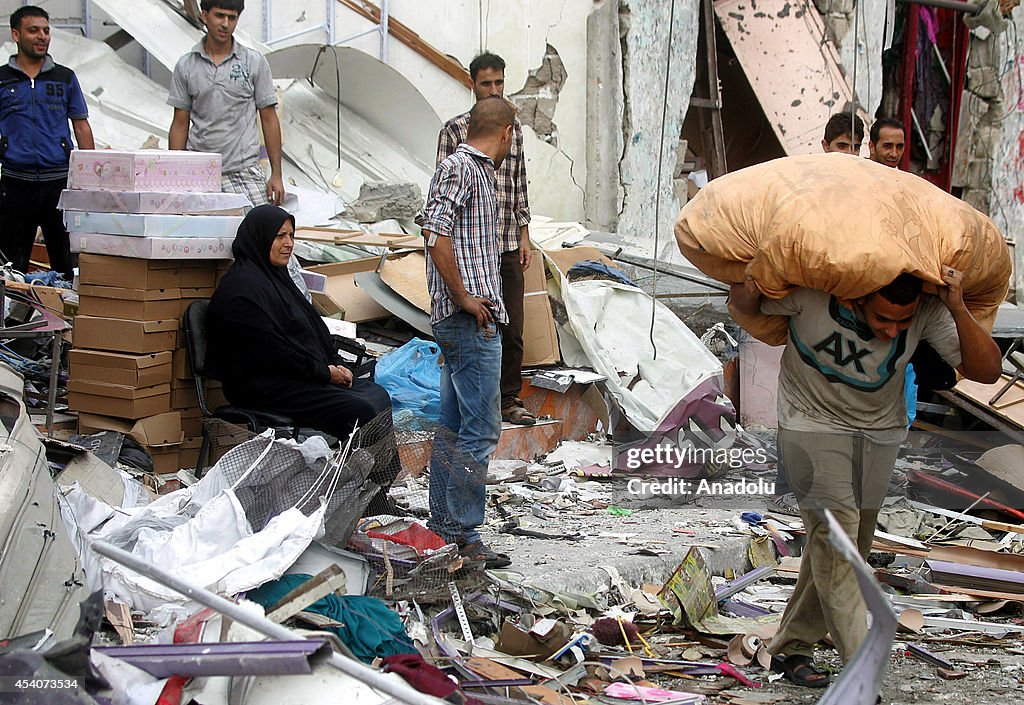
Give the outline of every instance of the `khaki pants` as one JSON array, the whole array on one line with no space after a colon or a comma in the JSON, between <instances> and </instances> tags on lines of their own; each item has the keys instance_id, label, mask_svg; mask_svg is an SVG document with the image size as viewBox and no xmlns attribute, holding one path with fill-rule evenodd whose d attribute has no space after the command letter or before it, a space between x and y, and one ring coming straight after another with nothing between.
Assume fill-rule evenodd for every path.
<instances>
[{"instance_id":1,"label":"khaki pants","mask_svg":"<svg viewBox=\"0 0 1024 705\"><path fill-rule=\"evenodd\" d=\"M820 509L829 508L864 558L869 554L879 510L884 499L899 449L899 445L879 445L860 435L797 432L779 429L779 452L799 504L807 538L795 591L785 610L779 631L768 646L772 654L813 656L813 645L829 633L844 663L851 658L867 634L866 608L852 568L828 541L829 527Z\"/></svg>"}]
</instances>

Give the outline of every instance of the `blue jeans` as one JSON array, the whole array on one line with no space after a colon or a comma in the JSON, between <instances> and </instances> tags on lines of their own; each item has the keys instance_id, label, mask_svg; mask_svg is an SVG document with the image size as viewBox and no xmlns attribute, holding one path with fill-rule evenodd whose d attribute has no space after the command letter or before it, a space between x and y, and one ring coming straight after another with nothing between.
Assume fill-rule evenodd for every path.
<instances>
[{"instance_id":1,"label":"blue jeans","mask_svg":"<svg viewBox=\"0 0 1024 705\"><path fill-rule=\"evenodd\" d=\"M479 329L475 317L459 312L431 326L444 359L441 376L440 426L435 436L431 457L429 491L430 518L428 526L448 542L471 543L481 540L477 528L483 523L486 497L486 474L490 456L496 447L501 429L500 405L501 335L495 323Z\"/></svg>"}]
</instances>

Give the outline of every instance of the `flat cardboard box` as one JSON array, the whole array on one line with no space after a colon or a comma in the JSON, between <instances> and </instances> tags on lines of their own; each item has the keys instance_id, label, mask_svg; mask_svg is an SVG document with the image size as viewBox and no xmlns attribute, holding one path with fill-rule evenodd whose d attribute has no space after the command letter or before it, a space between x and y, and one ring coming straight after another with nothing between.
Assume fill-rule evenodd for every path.
<instances>
[{"instance_id":1,"label":"flat cardboard box","mask_svg":"<svg viewBox=\"0 0 1024 705\"><path fill-rule=\"evenodd\" d=\"M123 433L142 445L156 445L182 442L185 436L182 430L181 415L177 412L167 412L133 421L89 413L80 413L79 418L79 432L85 434L94 433L107 430Z\"/></svg>"},{"instance_id":2,"label":"flat cardboard box","mask_svg":"<svg viewBox=\"0 0 1024 705\"><path fill-rule=\"evenodd\" d=\"M550 300L547 294L546 272L544 260L540 252L535 250L530 266L524 273L524 294L523 366L555 364L560 361L561 355Z\"/></svg>"},{"instance_id":3,"label":"flat cardboard box","mask_svg":"<svg viewBox=\"0 0 1024 705\"><path fill-rule=\"evenodd\" d=\"M103 317L77 316L74 323L75 344L79 347L117 352L141 354L175 350L177 346L178 329L180 324L177 318L159 321L133 321Z\"/></svg>"},{"instance_id":4,"label":"flat cardboard box","mask_svg":"<svg viewBox=\"0 0 1024 705\"><path fill-rule=\"evenodd\" d=\"M177 410L181 415L182 430L186 438L203 436L203 421L201 411L197 406L196 408Z\"/></svg>"},{"instance_id":5,"label":"flat cardboard box","mask_svg":"<svg viewBox=\"0 0 1024 705\"><path fill-rule=\"evenodd\" d=\"M121 213L72 211L64 211L64 221L68 230L88 234L101 234L141 238L233 238L243 220L242 216L208 215L201 216L187 215Z\"/></svg>"},{"instance_id":6,"label":"flat cardboard box","mask_svg":"<svg viewBox=\"0 0 1024 705\"><path fill-rule=\"evenodd\" d=\"M181 319L190 305L198 300L207 300L212 298L215 288L212 287L208 288L181 288L182 297L179 302L178 318Z\"/></svg>"},{"instance_id":7,"label":"flat cardboard box","mask_svg":"<svg viewBox=\"0 0 1024 705\"><path fill-rule=\"evenodd\" d=\"M195 437L186 437L180 446L179 464L184 468L194 468L198 462L202 439L199 435Z\"/></svg>"},{"instance_id":8,"label":"flat cardboard box","mask_svg":"<svg viewBox=\"0 0 1024 705\"><path fill-rule=\"evenodd\" d=\"M235 237L128 237L117 235L69 232L71 252L106 255L124 258L134 258L158 261L173 260L178 262L187 261L218 261L232 259L231 247Z\"/></svg>"},{"instance_id":9,"label":"flat cardboard box","mask_svg":"<svg viewBox=\"0 0 1024 705\"><path fill-rule=\"evenodd\" d=\"M221 189L222 159L221 154L176 150L139 150L129 151L107 150L76 150L70 154L68 187L72 189L96 189L124 191L215 192Z\"/></svg>"},{"instance_id":10,"label":"flat cardboard box","mask_svg":"<svg viewBox=\"0 0 1024 705\"><path fill-rule=\"evenodd\" d=\"M194 383L171 389L171 408L177 410L199 409L199 402ZM228 404L221 387L207 388L206 397L207 407L212 410Z\"/></svg>"},{"instance_id":11,"label":"flat cardboard box","mask_svg":"<svg viewBox=\"0 0 1024 705\"><path fill-rule=\"evenodd\" d=\"M191 380L193 379L187 351L184 347L180 347L173 351L173 379L180 380Z\"/></svg>"},{"instance_id":12,"label":"flat cardboard box","mask_svg":"<svg viewBox=\"0 0 1024 705\"><path fill-rule=\"evenodd\" d=\"M371 272L375 270L379 261L380 257L372 257L344 262L327 264L310 267L310 271L325 275L327 279L324 285L324 292L345 311L345 320L360 323L389 317L391 314L355 284L354 274L360 272Z\"/></svg>"},{"instance_id":13,"label":"flat cardboard box","mask_svg":"<svg viewBox=\"0 0 1024 705\"><path fill-rule=\"evenodd\" d=\"M172 382L173 360L171 352L161 352L143 355L132 355L85 349L75 349L68 353L73 379L87 380L138 388L148 387Z\"/></svg>"},{"instance_id":14,"label":"flat cardboard box","mask_svg":"<svg viewBox=\"0 0 1024 705\"><path fill-rule=\"evenodd\" d=\"M168 261L156 261L131 257L127 258L100 254L82 253L79 259L79 285L86 284L130 289L147 290L195 288L210 288L214 286L216 271L211 261L184 262Z\"/></svg>"},{"instance_id":15,"label":"flat cardboard box","mask_svg":"<svg viewBox=\"0 0 1024 705\"><path fill-rule=\"evenodd\" d=\"M187 193L96 190L69 190L62 191L58 208L65 211L81 211L119 213L243 215L243 210L252 205L248 197L240 194L218 192L210 193L191 192Z\"/></svg>"},{"instance_id":16,"label":"flat cardboard box","mask_svg":"<svg viewBox=\"0 0 1024 705\"><path fill-rule=\"evenodd\" d=\"M131 320L161 320L177 317L180 309L181 290L177 288L155 289L133 289L87 284L79 284L79 314Z\"/></svg>"},{"instance_id":17,"label":"flat cardboard box","mask_svg":"<svg viewBox=\"0 0 1024 705\"><path fill-rule=\"evenodd\" d=\"M180 468L179 456L180 454L180 443L178 444L166 444L143 446L149 454L153 462L154 470L155 474L176 473Z\"/></svg>"},{"instance_id":18,"label":"flat cardboard box","mask_svg":"<svg viewBox=\"0 0 1024 705\"><path fill-rule=\"evenodd\" d=\"M166 384L142 389L138 389L71 379L68 384L68 407L75 411L131 419L138 419L170 412L170 387Z\"/></svg>"}]
</instances>

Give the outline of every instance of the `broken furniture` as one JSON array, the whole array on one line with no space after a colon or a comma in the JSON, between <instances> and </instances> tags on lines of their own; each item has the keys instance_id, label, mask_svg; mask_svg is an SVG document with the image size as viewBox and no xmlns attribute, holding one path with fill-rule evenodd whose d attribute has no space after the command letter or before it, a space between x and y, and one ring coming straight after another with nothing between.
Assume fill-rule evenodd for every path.
<instances>
[{"instance_id":1,"label":"broken furniture","mask_svg":"<svg viewBox=\"0 0 1024 705\"><path fill-rule=\"evenodd\" d=\"M1012 376L988 402L990 406L994 406L1006 393L1013 386L1020 380L1024 379L1024 352L1020 349L1024 338L1018 337L1014 341L1003 357L1004 366L1008 362L1013 369Z\"/></svg>"},{"instance_id":2,"label":"broken furniture","mask_svg":"<svg viewBox=\"0 0 1024 705\"><path fill-rule=\"evenodd\" d=\"M189 305L182 320L182 329L185 336L189 362L195 381L195 389L201 411L204 419L202 441L195 470L196 476L201 476L210 446L211 436L208 420L217 419L230 423L243 425L255 434L269 428L277 430L286 430L291 438L298 438L299 427L294 420L284 415L234 406L229 404L216 407L211 410L206 398L205 383L208 373L206 366L207 340L206 324L209 300L198 300Z\"/></svg>"},{"instance_id":3,"label":"broken furniture","mask_svg":"<svg viewBox=\"0 0 1024 705\"><path fill-rule=\"evenodd\" d=\"M47 466L45 452L23 406L23 381L7 364L0 364L0 516L0 585L0 638L12 637L43 629L52 630L58 639L70 637L78 616L78 604L88 596L84 574L58 508L58 497Z\"/></svg>"}]
</instances>

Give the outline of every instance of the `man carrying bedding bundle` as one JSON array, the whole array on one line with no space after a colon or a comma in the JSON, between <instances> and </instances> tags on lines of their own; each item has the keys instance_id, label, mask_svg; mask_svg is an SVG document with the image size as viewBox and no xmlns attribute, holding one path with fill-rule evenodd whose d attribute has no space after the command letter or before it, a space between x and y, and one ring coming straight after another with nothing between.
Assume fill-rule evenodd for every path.
<instances>
[{"instance_id":1,"label":"man carrying bedding bundle","mask_svg":"<svg viewBox=\"0 0 1024 705\"><path fill-rule=\"evenodd\" d=\"M768 650L774 655L773 667L798 686L825 687L830 677L813 666L813 645L829 633L844 663L850 660L868 632L866 608L852 567L828 541L828 525L821 510L829 508L865 559L869 553L877 519L902 441L907 437L904 371L919 342L925 340L964 377L986 384L999 380L1001 367L999 347L964 305L961 273L944 266L938 296L922 294L922 280L905 273L874 293L852 302L818 291L800 288L780 300L766 300L751 278L730 288L730 303L743 314L771 314L789 317L789 333L782 358L778 393L779 453L796 496L808 539L796 588Z\"/></svg>"}]
</instances>

